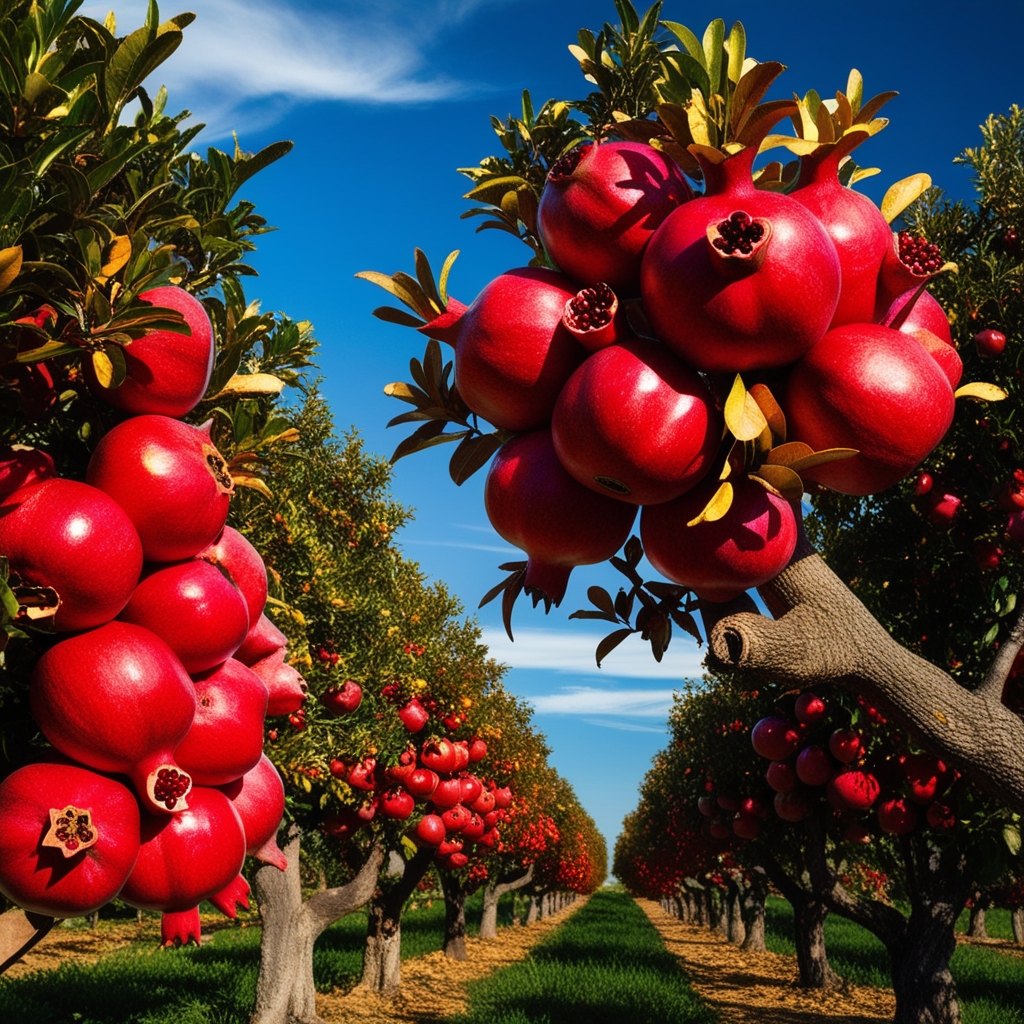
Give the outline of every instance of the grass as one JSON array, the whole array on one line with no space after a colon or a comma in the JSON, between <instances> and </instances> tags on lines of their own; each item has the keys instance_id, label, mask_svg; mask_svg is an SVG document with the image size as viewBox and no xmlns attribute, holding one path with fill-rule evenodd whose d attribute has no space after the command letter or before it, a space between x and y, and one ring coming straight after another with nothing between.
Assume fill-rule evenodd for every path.
<instances>
[{"instance_id":1,"label":"grass","mask_svg":"<svg viewBox=\"0 0 1024 1024\"><path fill-rule=\"evenodd\" d=\"M0 978L0 1020L5 1024L247 1024L255 998L260 933L258 928L225 927L202 946L161 951L150 941L133 943L132 947L103 957L94 966L70 961L53 970L14 978ZM314 950L314 975L318 989L348 988L359 979L366 926L365 913L354 913L335 924L322 935ZM436 899L431 906L406 910L402 925L402 957L414 957L443 947L444 902ZM467 903L467 931L473 935L478 929L482 906L480 894ZM511 915L512 897L506 897L500 904L499 924L508 924Z\"/></svg>"},{"instance_id":2,"label":"grass","mask_svg":"<svg viewBox=\"0 0 1024 1024\"><path fill-rule=\"evenodd\" d=\"M718 1017L697 998L681 969L639 907L625 893L605 890L594 895L586 905L536 947L525 960L471 984L469 1012L452 1019L447 1024L595 1024L666 1024L712 1024Z\"/></svg>"},{"instance_id":3,"label":"grass","mask_svg":"<svg viewBox=\"0 0 1024 1024\"><path fill-rule=\"evenodd\" d=\"M1024 957L1008 955L984 946L959 945L949 965L960 997L963 1024L1024 1024ZM889 987L888 957L882 944L864 928L831 914L825 924L826 947L831 965L840 975L855 983L880 987ZM793 954L793 915L789 904L780 899L770 899L766 911L766 942L771 951ZM994 938L1013 938L1008 913L992 910L986 916L987 933ZM964 917L960 930L967 926Z\"/></svg>"}]
</instances>

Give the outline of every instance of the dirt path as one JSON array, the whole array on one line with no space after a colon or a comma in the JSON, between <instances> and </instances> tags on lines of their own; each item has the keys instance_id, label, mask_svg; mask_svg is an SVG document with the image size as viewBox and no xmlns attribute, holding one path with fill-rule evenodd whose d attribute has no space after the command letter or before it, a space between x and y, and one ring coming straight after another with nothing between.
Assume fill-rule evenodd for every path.
<instances>
[{"instance_id":1,"label":"dirt path","mask_svg":"<svg viewBox=\"0 0 1024 1024\"><path fill-rule=\"evenodd\" d=\"M573 904L559 912L531 925L502 928L495 939L468 938L466 942L469 959L465 961L449 960L439 951L402 962L402 990L393 1000L383 1000L357 987L346 994L334 993L318 996L317 1011L328 1024L433 1024L465 1010L467 1005L466 986L469 982L523 959L529 950L586 903L586 898L578 898Z\"/></svg>"},{"instance_id":2,"label":"dirt path","mask_svg":"<svg viewBox=\"0 0 1024 1024\"><path fill-rule=\"evenodd\" d=\"M669 951L678 957L694 988L720 1015L725 1024L876 1024L893 1020L895 1001L891 991L871 987L849 986L842 991L811 994L793 985L797 973L795 957L780 954L744 952L706 929L683 924L663 910L656 902L642 899L637 901L661 935Z\"/></svg>"}]
</instances>

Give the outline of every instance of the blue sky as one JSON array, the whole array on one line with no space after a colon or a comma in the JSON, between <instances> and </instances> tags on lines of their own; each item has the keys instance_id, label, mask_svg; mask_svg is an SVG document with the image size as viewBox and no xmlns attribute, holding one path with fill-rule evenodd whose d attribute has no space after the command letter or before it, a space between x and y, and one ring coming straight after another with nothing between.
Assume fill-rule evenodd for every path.
<instances>
[{"instance_id":1,"label":"blue sky","mask_svg":"<svg viewBox=\"0 0 1024 1024\"><path fill-rule=\"evenodd\" d=\"M190 109L209 126L198 141L230 149L232 131L252 151L283 137L295 141L294 152L245 186L244 194L279 231L262 239L254 261L262 277L248 285L249 296L316 325L327 394L340 429L356 427L371 450L388 456L407 428L384 429L401 406L381 393L385 383L408 379L408 359L422 354L421 338L412 331L372 319L371 309L388 301L384 292L353 276L358 270L411 271L414 246L424 249L437 271L450 250L462 250L449 282L450 292L467 304L490 279L530 258L525 246L496 232L474 233L476 222L459 220L469 182L455 172L498 150L487 116L517 113L524 87L536 100L582 97L589 90L567 48L582 25L595 30L616 16L612 0L194 0L197 17L182 46L156 76L170 90L169 110ZM893 89L901 93L884 111L893 123L858 153L858 160L883 169L862 186L877 201L891 182L921 170L953 196L970 196L969 176L952 162L959 151L980 141L978 126L987 115L1024 100L1018 49L1024 31L1022 0L989 4L867 0L855 5L679 2L668 0L662 14L700 33L713 17L745 23L749 56L788 64L773 96L815 88L825 96L844 86L851 66L863 72L867 94ZM562 606L546 617L523 598L515 613L516 644L507 643L495 605L477 613L494 655L510 665L509 688L532 701L559 768L612 844L651 758L665 744L664 722L674 686L700 673L700 652L692 641L678 635L661 666L638 640L619 647L597 671L592 653L600 634L566 617L585 604L587 585L619 586L614 571L577 568ZM448 479L445 448L403 459L395 468L393 492L417 514L399 538L406 553L459 594L468 611L501 576L497 564L520 556L489 528L482 506L483 471L458 489ZM122 32L143 23L145 3L135 0L115 6ZM83 10L101 18L108 6L88 4Z\"/></svg>"}]
</instances>

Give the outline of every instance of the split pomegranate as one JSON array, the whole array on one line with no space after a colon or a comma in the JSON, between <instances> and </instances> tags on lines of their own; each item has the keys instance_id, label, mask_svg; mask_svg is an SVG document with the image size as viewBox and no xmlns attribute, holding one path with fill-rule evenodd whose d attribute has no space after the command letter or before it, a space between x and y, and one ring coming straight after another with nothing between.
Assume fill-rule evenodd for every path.
<instances>
[{"instance_id":1,"label":"split pomegranate","mask_svg":"<svg viewBox=\"0 0 1024 1024\"><path fill-rule=\"evenodd\" d=\"M24 766L6 777L0 784L0 892L27 912L62 918L92 914L116 896L132 871L139 853L140 835L139 809L133 794L123 784L78 765L46 762Z\"/></svg>"},{"instance_id":2,"label":"split pomegranate","mask_svg":"<svg viewBox=\"0 0 1024 1024\"><path fill-rule=\"evenodd\" d=\"M226 462L210 440L209 428L198 428L165 416L145 415L130 418L112 429L100 440L89 462L85 480L109 495L124 509L138 532L147 561L168 562L191 558L210 545L220 534L225 524L233 483Z\"/></svg>"},{"instance_id":3,"label":"split pomegranate","mask_svg":"<svg viewBox=\"0 0 1024 1024\"><path fill-rule=\"evenodd\" d=\"M920 236L916 236L907 231L891 233L890 243L886 249L879 276L875 320L879 318L901 294L916 288L936 275L945 263L938 247Z\"/></svg>"},{"instance_id":4,"label":"split pomegranate","mask_svg":"<svg viewBox=\"0 0 1024 1024\"><path fill-rule=\"evenodd\" d=\"M581 290L566 303L562 319L564 325L587 351L594 352L613 344L626 340L633 336L614 292L607 284L600 282Z\"/></svg>"},{"instance_id":5,"label":"split pomegranate","mask_svg":"<svg viewBox=\"0 0 1024 1024\"><path fill-rule=\"evenodd\" d=\"M692 191L675 162L650 146L638 142L616 141L580 144L550 168L537 212L537 230L550 258L564 273L588 285L606 281L612 288L635 289L639 281L641 258L646 244L656 229L675 208L692 197Z\"/></svg>"},{"instance_id":6,"label":"split pomegranate","mask_svg":"<svg viewBox=\"0 0 1024 1024\"><path fill-rule=\"evenodd\" d=\"M169 813L184 809L192 780L174 761L173 752L190 728L196 711L196 690L181 664L166 643L150 631L130 623L112 622L60 642L41 655L32 673L29 693L32 715L50 743L64 754L97 770L129 775L146 810Z\"/></svg>"},{"instance_id":7,"label":"split pomegranate","mask_svg":"<svg viewBox=\"0 0 1024 1024\"><path fill-rule=\"evenodd\" d=\"M231 801L241 821L246 841L246 854L284 870L287 866L287 861L278 846L276 839L285 807L285 796L283 783L276 768L266 755L261 755L257 764L239 779L223 787L223 791Z\"/></svg>"},{"instance_id":8,"label":"split pomegranate","mask_svg":"<svg viewBox=\"0 0 1024 1024\"><path fill-rule=\"evenodd\" d=\"M506 541L525 551L528 557L524 588L536 601L543 598L546 604L560 604L573 566L601 562L615 554L628 538L636 512L633 506L596 492L575 480L560 463L549 431L536 431L516 437L505 444L495 456L486 479L484 498L487 515L494 528Z\"/></svg>"},{"instance_id":9,"label":"split pomegranate","mask_svg":"<svg viewBox=\"0 0 1024 1024\"><path fill-rule=\"evenodd\" d=\"M722 424L712 396L700 376L659 345L643 338L605 348L588 358L568 380L555 406L551 434L559 461L575 479L592 490L638 505L657 504L679 496L700 481L709 471L721 438Z\"/></svg>"},{"instance_id":10,"label":"split pomegranate","mask_svg":"<svg viewBox=\"0 0 1024 1024\"><path fill-rule=\"evenodd\" d=\"M55 589L60 600L54 619L54 628L59 632L75 632L107 623L121 611L131 596L142 568L143 551L135 527L120 506L103 491L77 481L51 478L9 494L0 504L0 552L9 559L11 568L25 585Z\"/></svg>"}]
</instances>

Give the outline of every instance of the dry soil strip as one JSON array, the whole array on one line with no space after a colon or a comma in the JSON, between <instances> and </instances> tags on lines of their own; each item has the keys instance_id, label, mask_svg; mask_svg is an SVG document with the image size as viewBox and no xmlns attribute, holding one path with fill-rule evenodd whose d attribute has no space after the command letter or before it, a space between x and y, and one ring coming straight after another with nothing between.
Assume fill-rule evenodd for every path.
<instances>
[{"instance_id":1,"label":"dry soil strip","mask_svg":"<svg viewBox=\"0 0 1024 1024\"><path fill-rule=\"evenodd\" d=\"M745 952L705 929L684 924L668 914L653 900L637 900L661 935L668 950L679 959L694 988L720 1015L726 1024L874 1024L893 1020L895 1001L891 991L864 986L848 986L842 991L809 993L795 986L796 958L782 954Z\"/></svg>"},{"instance_id":2,"label":"dry soil strip","mask_svg":"<svg viewBox=\"0 0 1024 1024\"><path fill-rule=\"evenodd\" d=\"M578 898L573 904L557 913L527 926L511 926L499 930L497 938L489 940L470 938L466 940L468 957L466 961L449 960L439 951L403 961L401 991L393 999L385 1000L358 987L346 993L334 992L318 996L316 1010L327 1024L432 1024L464 1011L468 1003L466 987L469 982L523 959L530 949L584 905L586 898Z\"/></svg>"}]
</instances>

